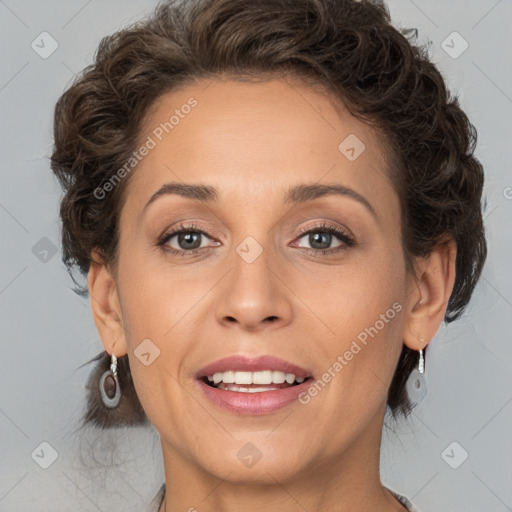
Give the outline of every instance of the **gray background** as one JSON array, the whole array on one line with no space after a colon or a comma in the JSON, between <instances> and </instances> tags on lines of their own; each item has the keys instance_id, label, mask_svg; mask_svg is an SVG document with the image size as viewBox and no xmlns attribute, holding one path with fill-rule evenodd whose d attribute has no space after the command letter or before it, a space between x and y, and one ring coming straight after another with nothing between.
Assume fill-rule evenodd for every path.
<instances>
[{"instance_id":1,"label":"gray background","mask_svg":"<svg viewBox=\"0 0 512 512\"><path fill-rule=\"evenodd\" d=\"M90 62L101 37L151 11L156 2L147 0L73 1L65 2L0 0L1 65L0 70L1 148L0 227L2 232L0 279L0 322L2 333L0 364L0 512L142 510L164 479L158 436L153 428L119 429L106 433L76 431L85 398L84 385L91 367L78 367L103 349L92 320L88 299L75 295L61 260L58 213L60 190L49 169L49 158L52 142L52 113L55 102L76 73ZM512 193L511 155L512 71L510 64L512 0L451 1L429 0L395 0L388 2L395 25L419 28L420 41L431 40L430 53L480 133L477 154L486 168L486 222L490 254L483 276L465 316L451 325L441 327L429 348L426 367L429 392L408 420L385 427L382 450L382 476L384 483L409 496L422 512L500 512L512 510L512 388L510 384L512 357L509 329L512 306L512 274L510 268ZM59 43L56 51L44 60L30 45L45 30ZM441 44L455 30L470 46L456 58L447 54ZM462 41L447 39L454 53L461 50Z\"/></svg>"}]
</instances>

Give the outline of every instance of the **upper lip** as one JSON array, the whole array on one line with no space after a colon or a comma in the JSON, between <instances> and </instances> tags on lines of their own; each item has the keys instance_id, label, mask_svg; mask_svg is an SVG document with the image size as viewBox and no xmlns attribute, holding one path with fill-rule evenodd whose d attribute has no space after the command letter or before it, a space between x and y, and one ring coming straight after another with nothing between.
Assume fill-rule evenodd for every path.
<instances>
[{"instance_id":1,"label":"upper lip","mask_svg":"<svg viewBox=\"0 0 512 512\"><path fill-rule=\"evenodd\" d=\"M204 367L197 372L196 378L201 379L207 376L212 375L218 372L235 371L249 371L253 372L266 370L279 371L293 374L299 378L307 378L312 376L311 371L292 363L277 357L269 355L255 356L255 357L240 355L233 355L216 361Z\"/></svg>"}]
</instances>

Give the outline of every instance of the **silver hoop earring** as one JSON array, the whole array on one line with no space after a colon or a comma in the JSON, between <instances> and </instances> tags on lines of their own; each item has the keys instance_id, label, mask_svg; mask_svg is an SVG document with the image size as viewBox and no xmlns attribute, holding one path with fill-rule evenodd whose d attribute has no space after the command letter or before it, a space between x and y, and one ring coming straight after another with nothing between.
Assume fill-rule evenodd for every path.
<instances>
[{"instance_id":1,"label":"silver hoop earring","mask_svg":"<svg viewBox=\"0 0 512 512\"><path fill-rule=\"evenodd\" d=\"M99 386L102 400L105 406L110 409L118 406L121 398L121 393L117 373L117 357L112 353L110 369L104 372L101 377L99 382Z\"/></svg>"},{"instance_id":2,"label":"silver hoop earring","mask_svg":"<svg viewBox=\"0 0 512 512\"><path fill-rule=\"evenodd\" d=\"M420 349L419 352L419 358L418 369L419 373L423 374L424 372L425 367L425 363L423 349Z\"/></svg>"}]
</instances>

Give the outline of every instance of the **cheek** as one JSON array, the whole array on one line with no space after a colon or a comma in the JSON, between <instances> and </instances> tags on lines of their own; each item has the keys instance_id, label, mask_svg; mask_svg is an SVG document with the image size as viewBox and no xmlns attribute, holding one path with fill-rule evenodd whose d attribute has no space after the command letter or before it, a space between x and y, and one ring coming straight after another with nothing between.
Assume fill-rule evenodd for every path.
<instances>
[{"instance_id":1,"label":"cheek","mask_svg":"<svg viewBox=\"0 0 512 512\"><path fill-rule=\"evenodd\" d=\"M318 323L318 332L325 335L330 354L343 347L361 333L363 339L365 332L377 323L377 329L384 337L399 331L400 316L397 309L403 309L405 282L405 267L401 258L400 248L379 246L365 249L353 254L336 266L318 266L314 272L301 270L294 280L294 291L310 309L312 315L305 315L311 324Z\"/></svg>"},{"instance_id":2,"label":"cheek","mask_svg":"<svg viewBox=\"0 0 512 512\"><path fill-rule=\"evenodd\" d=\"M306 301L312 310L319 311L320 322L314 319L327 335L318 339L317 349L321 355L324 379L332 383L331 389L336 391L330 395L329 404L338 409L338 404L352 402L354 411L361 410L361 403L371 403L370 396L374 397L373 403L375 407L385 398L402 346L401 336L405 304L405 269L398 250L369 252L350 266L331 273L328 289L320 290L305 286L303 293L308 293ZM322 324L329 326L328 332Z\"/></svg>"},{"instance_id":3,"label":"cheek","mask_svg":"<svg viewBox=\"0 0 512 512\"><path fill-rule=\"evenodd\" d=\"M174 332L189 312L205 293L205 282L190 275L190 269L186 268L182 270L169 267L163 258L148 257L132 255L119 261L119 284L120 298L127 335L130 339L129 343L132 348L144 338L154 338L155 343L162 343L171 338Z\"/></svg>"}]
</instances>

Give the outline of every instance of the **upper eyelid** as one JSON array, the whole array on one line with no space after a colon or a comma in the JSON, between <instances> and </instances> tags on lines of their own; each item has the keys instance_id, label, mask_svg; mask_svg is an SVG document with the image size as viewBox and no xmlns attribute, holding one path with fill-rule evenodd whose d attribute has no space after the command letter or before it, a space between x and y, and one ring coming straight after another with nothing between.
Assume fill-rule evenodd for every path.
<instances>
[{"instance_id":1,"label":"upper eyelid","mask_svg":"<svg viewBox=\"0 0 512 512\"><path fill-rule=\"evenodd\" d=\"M347 228L333 225L336 223L330 221L322 220L317 222L315 225L301 228L299 230L299 235L303 235L315 230L319 230L323 229L327 230L331 229L343 232L343 233L352 238L354 237L351 231Z\"/></svg>"}]
</instances>

